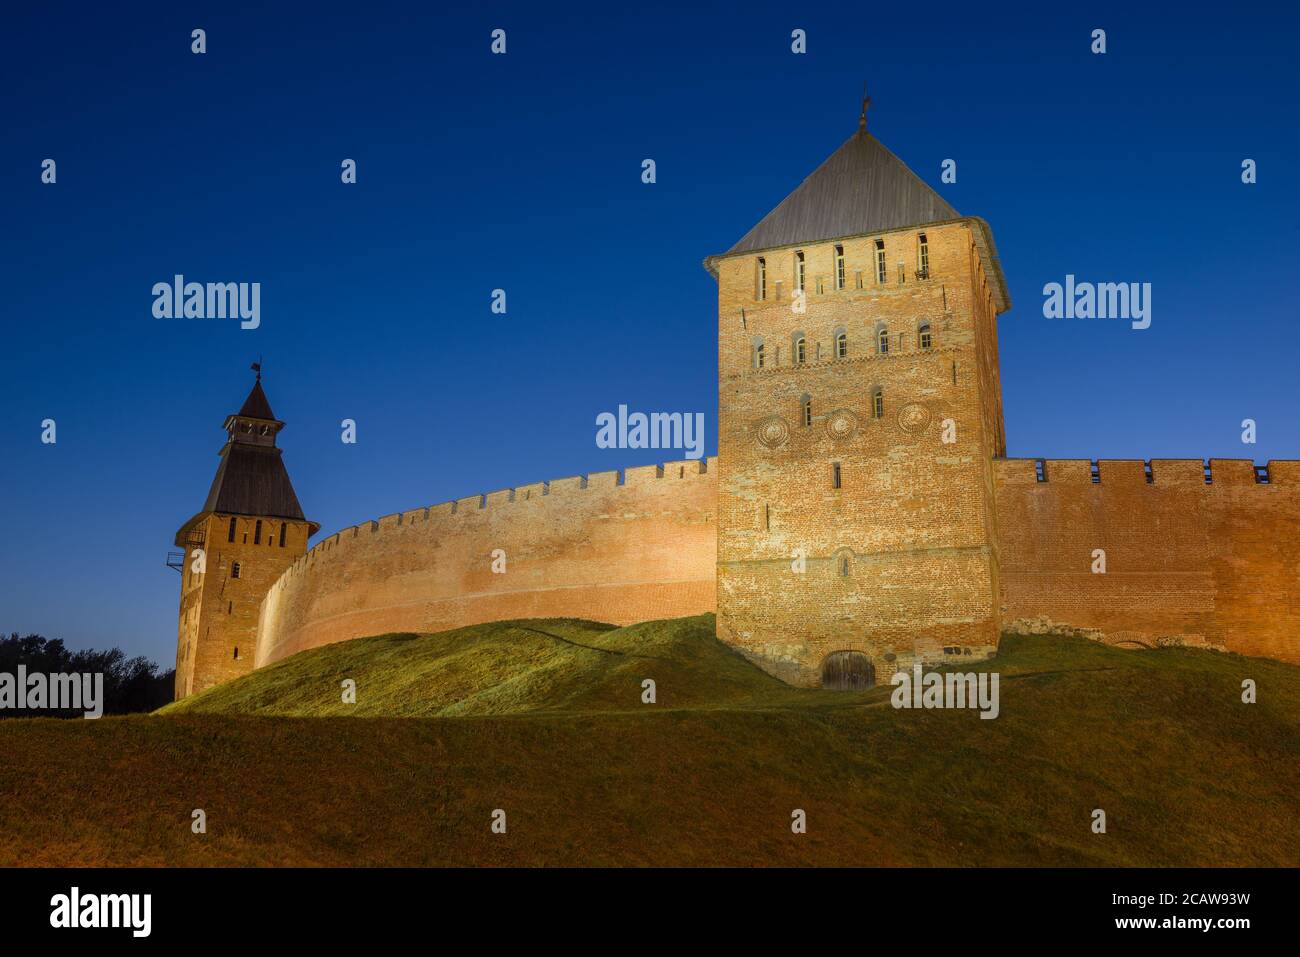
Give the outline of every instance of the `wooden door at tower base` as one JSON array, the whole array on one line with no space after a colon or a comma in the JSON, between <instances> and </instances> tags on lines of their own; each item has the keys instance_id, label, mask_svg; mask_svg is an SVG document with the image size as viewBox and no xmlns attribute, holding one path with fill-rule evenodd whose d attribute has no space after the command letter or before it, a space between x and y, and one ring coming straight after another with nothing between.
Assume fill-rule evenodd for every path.
<instances>
[{"instance_id":1,"label":"wooden door at tower base","mask_svg":"<svg viewBox=\"0 0 1300 957\"><path fill-rule=\"evenodd\" d=\"M872 687L875 683L875 669L868 656L861 652L851 651L843 651L830 654L823 660L821 672L821 687L828 690L860 690Z\"/></svg>"}]
</instances>

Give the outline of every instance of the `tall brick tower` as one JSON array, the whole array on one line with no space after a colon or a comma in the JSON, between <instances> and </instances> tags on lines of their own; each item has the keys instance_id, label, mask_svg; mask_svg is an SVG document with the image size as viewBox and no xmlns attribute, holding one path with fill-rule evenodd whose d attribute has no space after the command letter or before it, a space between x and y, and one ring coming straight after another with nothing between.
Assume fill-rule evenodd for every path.
<instances>
[{"instance_id":1,"label":"tall brick tower","mask_svg":"<svg viewBox=\"0 0 1300 957\"><path fill-rule=\"evenodd\" d=\"M1005 453L995 317L1010 306L990 229L983 220L961 216L866 130L866 100L857 132L727 252L704 262L719 284L719 486L717 619L719 636L769 672L795 684L853 688L881 681L914 663L990 656L998 643L998 557L992 459Z\"/></svg>"},{"instance_id":2,"label":"tall brick tower","mask_svg":"<svg viewBox=\"0 0 1300 957\"><path fill-rule=\"evenodd\" d=\"M168 563L180 570L182 578L176 666L176 700L253 670L260 603L269 589L291 563L306 552L308 541L320 526L305 519L275 440L284 423L275 418L263 389L258 365L257 380L239 412L226 418L224 427L229 437L220 452L221 461L203 508L177 531L174 544L186 551L170 555Z\"/></svg>"}]
</instances>

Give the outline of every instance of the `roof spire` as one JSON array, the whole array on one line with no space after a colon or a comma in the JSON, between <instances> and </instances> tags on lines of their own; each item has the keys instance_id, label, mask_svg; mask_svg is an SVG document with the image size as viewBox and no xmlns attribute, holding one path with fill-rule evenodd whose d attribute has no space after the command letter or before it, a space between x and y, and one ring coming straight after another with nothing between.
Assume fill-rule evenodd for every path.
<instances>
[{"instance_id":1,"label":"roof spire","mask_svg":"<svg viewBox=\"0 0 1300 957\"><path fill-rule=\"evenodd\" d=\"M256 382L260 383L261 379L262 361L261 355L256 363L252 363L251 368L256 374Z\"/></svg>"},{"instance_id":2,"label":"roof spire","mask_svg":"<svg viewBox=\"0 0 1300 957\"><path fill-rule=\"evenodd\" d=\"M862 103L862 110L859 123L859 132L866 132L866 115L871 102L870 98L867 94L867 84L864 80Z\"/></svg>"},{"instance_id":3,"label":"roof spire","mask_svg":"<svg viewBox=\"0 0 1300 957\"><path fill-rule=\"evenodd\" d=\"M252 418L272 422L277 421L275 416L270 407L261 383L261 362L252 364L253 370L257 372L257 378L253 386L238 413L230 418Z\"/></svg>"}]
</instances>

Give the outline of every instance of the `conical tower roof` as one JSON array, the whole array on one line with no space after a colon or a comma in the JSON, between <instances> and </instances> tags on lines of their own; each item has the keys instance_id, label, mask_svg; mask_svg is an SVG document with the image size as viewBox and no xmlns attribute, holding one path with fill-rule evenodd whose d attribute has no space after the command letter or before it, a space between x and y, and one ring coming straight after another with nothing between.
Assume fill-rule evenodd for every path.
<instances>
[{"instance_id":1,"label":"conical tower roof","mask_svg":"<svg viewBox=\"0 0 1300 957\"><path fill-rule=\"evenodd\" d=\"M960 214L862 126L729 250L727 255L785 246L817 242L959 219Z\"/></svg>"},{"instance_id":2,"label":"conical tower roof","mask_svg":"<svg viewBox=\"0 0 1300 957\"><path fill-rule=\"evenodd\" d=\"M764 250L804 245L935 224L962 221L972 226L972 239L989 273L996 312L1005 312L1011 305L990 227L981 217L963 216L867 130L866 114L870 101L865 95L858 130L826 159L803 182L724 254L706 257L703 265L717 279L719 260L731 256L749 254Z\"/></svg>"},{"instance_id":3,"label":"conical tower roof","mask_svg":"<svg viewBox=\"0 0 1300 957\"><path fill-rule=\"evenodd\" d=\"M258 378L238 413L228 416L225 422L228 439L220 451L221 459L202 510L189 520L176 535L180 545L185 531L205 514L240 515L306 521L275 438L285 424L276 419L262 386L259 373ZM320 527L317 523L309 522L313 534Z\"/></svg>"},{"instance_id":4,"label":"conical tower roof","mask_svg":"<svg viewBox=\"0 0 1300 957\"><path fill-rule=\"evenodd\" d=\"M275 421L275 417L272 411L262 386L259 373L254 385L240 410L237 414L242 417L249 417Z\"/></svg>"},{"instance_id":5,"label":"conical tower roof","mask_svg":"<svg viewBox=\"0 0 1300 957\"><path fill-rule=\"evenodd\" d=\"M221 461L203 508L204 512L290 519L304 522L304 515L278 448L245 444L231 440L221 451Z\"/></svg>"}]
</instances>

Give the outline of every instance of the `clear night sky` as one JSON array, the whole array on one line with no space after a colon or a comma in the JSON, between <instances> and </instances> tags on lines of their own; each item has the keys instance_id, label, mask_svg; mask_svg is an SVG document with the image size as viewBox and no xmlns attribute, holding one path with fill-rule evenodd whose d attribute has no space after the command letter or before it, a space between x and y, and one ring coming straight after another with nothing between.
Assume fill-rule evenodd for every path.
<instances>
[{"instance_id":1,"label":"clear night sky","mask_svg":"<svg viewBox=\"0 0 1300 957\"><path fill-rule=\"evenodd\" d=\"M656 461L654 453L597 449L594 416L616 408L705 412L708 454L716 453L716 288L700 260L725 250L855 130L863 79L871 84L870 130L961 212L991 222L1014 305L999 327L1010 456L1300 458L1294 343L1297 232L1296 14L1150 14L1132 3L1060 9L961 4L691 4L672 14L642 4L494 5L490 13L367 2L340 8L22 4L7 11L0 52L3 308L0 628L174 660L178 575L162 563L177 527L201 506L218 462L222 419L243 401L260 354L290 473L306 513L328 533L383 514L511 485ZM1136 333L1124 322L1043 319L1041 287L1070 273L1082 280L1152 282L1153 327ZM153 319L151 286L179 272L196 281L260 281L263 324ZM507 29L508 54L489 54L489 32ZM342 159L358 161L358 185L340 184ZM192 28L208 30L208 53L190 54ZM1258 420L1258 445L1242 445L1240 421ZM358 444L339 442L341 419L358 421ZM789 52L793 28L808 30L808 54ZM40 162L57 159L58 184L40 184ZM507 290L508 315L490 313L490 291ZM57 420L58 445L40 444L43 418ZM939 183L944 158L958 160L958 183ZM1242 159L1257 160L1259 183L1241 184ZM1107 30L1108 53L1092 55L1090 32ZM645 157L657 160L658 184L639 181Z\"/></svg>"}]
</instances>

